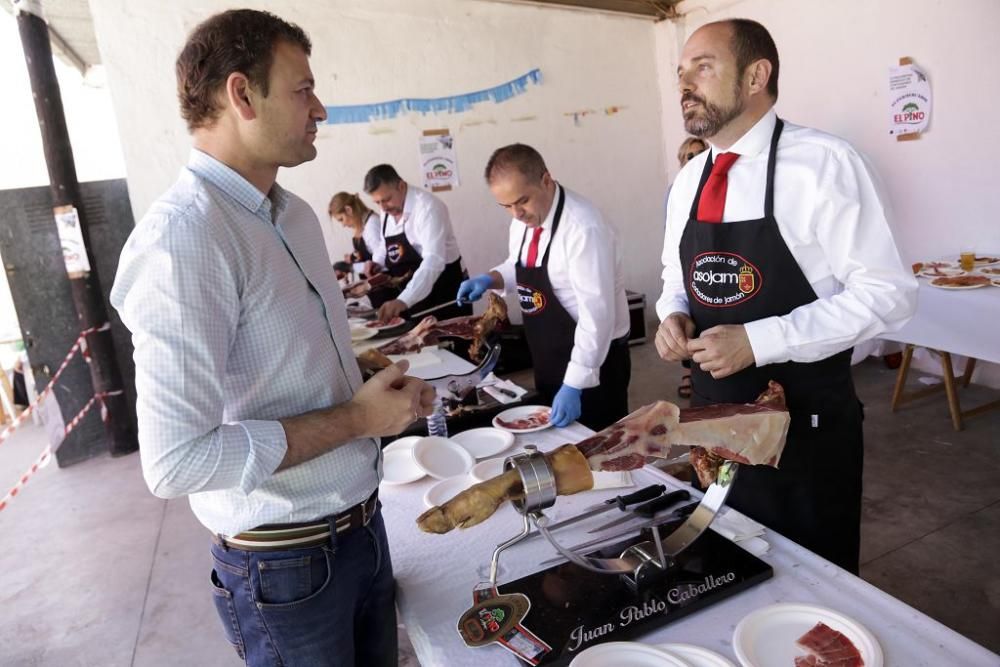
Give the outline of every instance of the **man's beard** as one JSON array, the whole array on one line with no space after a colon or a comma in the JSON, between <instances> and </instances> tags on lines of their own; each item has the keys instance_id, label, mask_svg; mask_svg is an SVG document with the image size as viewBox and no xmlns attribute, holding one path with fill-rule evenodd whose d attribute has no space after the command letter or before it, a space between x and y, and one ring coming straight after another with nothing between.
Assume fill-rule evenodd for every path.
<instances>
[{"instance_id":1,"label":"man's beard","mask_svg":"<svg viewBox=\"0 0 1000 667\"><path fill-rule=\"evenodd\" d=\"M682 104L686 101L695 101L701 104L703 111L702 115L694 115L684 119L685 130L691 135L700 138L709 138L714 136L733 120L741 114L744 109L744 105L737 89L734 93L732 106L726 108L708 102L703 98L690 93L685 93L682 98ZM697 113L697 107L691 110L692 114Z\"/></svg>"}]
</instances>

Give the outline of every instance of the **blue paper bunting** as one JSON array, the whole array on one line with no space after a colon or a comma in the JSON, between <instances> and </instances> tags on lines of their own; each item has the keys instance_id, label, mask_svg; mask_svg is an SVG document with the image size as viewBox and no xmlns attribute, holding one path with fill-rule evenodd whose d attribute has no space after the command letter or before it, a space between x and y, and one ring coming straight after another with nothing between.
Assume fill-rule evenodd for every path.
<instances>
[{"instance_id":1,"label":"blue paper bunting","mask_svg":"<svg viewBox=\"0 0 1000 667\"><path fill-rule=\"evenodd\" d=\"M517 78L489 89L459 95L437 98L408 98L379 103L359 105L327 106L327 124L361 123L394 118L405 112L434 113L459 113L469 110L473 105L487 101L502 103L516 96L524 93L529 84L539 85L542 80L541 70L537 68Z\"/></svg>"}]
</instances>

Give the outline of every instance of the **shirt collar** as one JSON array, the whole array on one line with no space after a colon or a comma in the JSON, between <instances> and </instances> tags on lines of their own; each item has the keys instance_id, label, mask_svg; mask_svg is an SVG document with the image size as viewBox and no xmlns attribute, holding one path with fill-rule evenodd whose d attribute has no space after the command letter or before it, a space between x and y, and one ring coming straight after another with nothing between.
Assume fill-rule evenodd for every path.
<instances>
[{"instance_id":1,"label":"shirt collar","mask_svg":"<svg viewBox=\"0 0 1000 667\"><path fill-rule=\"evenodd\" d=\"M237 172L214 157L198 149L191 149L187 167L197 176L211 183L228 195L255 215L261 215L269 219L283 210L287 202L287 194L281 186L274 182L269 196L261 192L252 184Z\"/></svg>"},{"instance_id":2,"label":"shirt collar","mask_svg":"<svg viewBox=\"0 0 1000 667\"><path fill-rule=\"evenodd\" d=\"M736 153L742 156L752 157L768 150L776 122L776 113L772 107L767 113L726 151L719 151L715 146L711 145L713 161L720 152Z\"/></svg>"},{"instance_id":3,"label":"shirt collar","mask_svg":"<svg viewBox=\"0 0 1000 667\"><path fill-rule=\"evenodd\" d=\"M557 207L560 194L562 190L561 186L556 182L556 188L550 208L541 226L546 231L551 230L554 222L555 211Z\"/></svg>"}]
</instances>

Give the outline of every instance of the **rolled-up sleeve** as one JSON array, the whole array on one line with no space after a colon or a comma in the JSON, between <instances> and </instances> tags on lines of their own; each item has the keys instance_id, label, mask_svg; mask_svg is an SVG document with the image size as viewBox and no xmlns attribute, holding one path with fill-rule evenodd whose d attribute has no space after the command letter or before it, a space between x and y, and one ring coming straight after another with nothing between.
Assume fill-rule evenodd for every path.
<instances>
[{"instance_id":1,"label":"rolled-up sleeve","mask_svg":"<svg viewBox=\"0 0 1000 667\"><path fill-rule=\"evenodd\" d=\"M224 379L229 349L235 337L240 317L239 287L223 244L214 238L208 226L176 214L148 215L123 251L111 299L133 336L137 394L137 412L142 468L147 485L156 496L170 498L208 490L237 489L248 494L274 473L288 449L280 422L252 420L224 423Z\"/></svg>"}]
</instances>

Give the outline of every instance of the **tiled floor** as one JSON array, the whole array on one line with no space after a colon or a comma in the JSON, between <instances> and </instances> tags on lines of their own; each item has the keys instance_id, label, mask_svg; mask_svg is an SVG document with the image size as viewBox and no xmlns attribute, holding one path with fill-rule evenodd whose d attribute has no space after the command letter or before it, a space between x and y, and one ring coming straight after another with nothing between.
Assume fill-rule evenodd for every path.
<instances>
[{"instance_id":1,"label":"tiled floor","mask_svg":"<svg viewBox=\"0 0 1000 667\"><path fill-rule=\"evenodd\" d=\"M0 516L0 665L221 666L241 664L223 640L208 593L207 535L191 514L186 501L162 501L149 494L141 477L137 455L117 459L101 458L61 470L52 465L39 472ZM953 432L943 398L925 399L891 415L887 406L895 374L876 360L855 367L859 391L866 405L866 465L862 557L862 577L994 651L1000 651L1000 576L996 567L1000 539L1000 411L969 420L965 432ZM660 363L651 344L633 348L633 378L630 393L633 406L658 398L674 399L680 370ZM0 446L0 486L5 491L46 445L41 429L27 428ZM962 392L969 404L999 396L1000 392L974 387ZM417 665L401 637L401 664Z\"/></svg>"}]
</instances>

